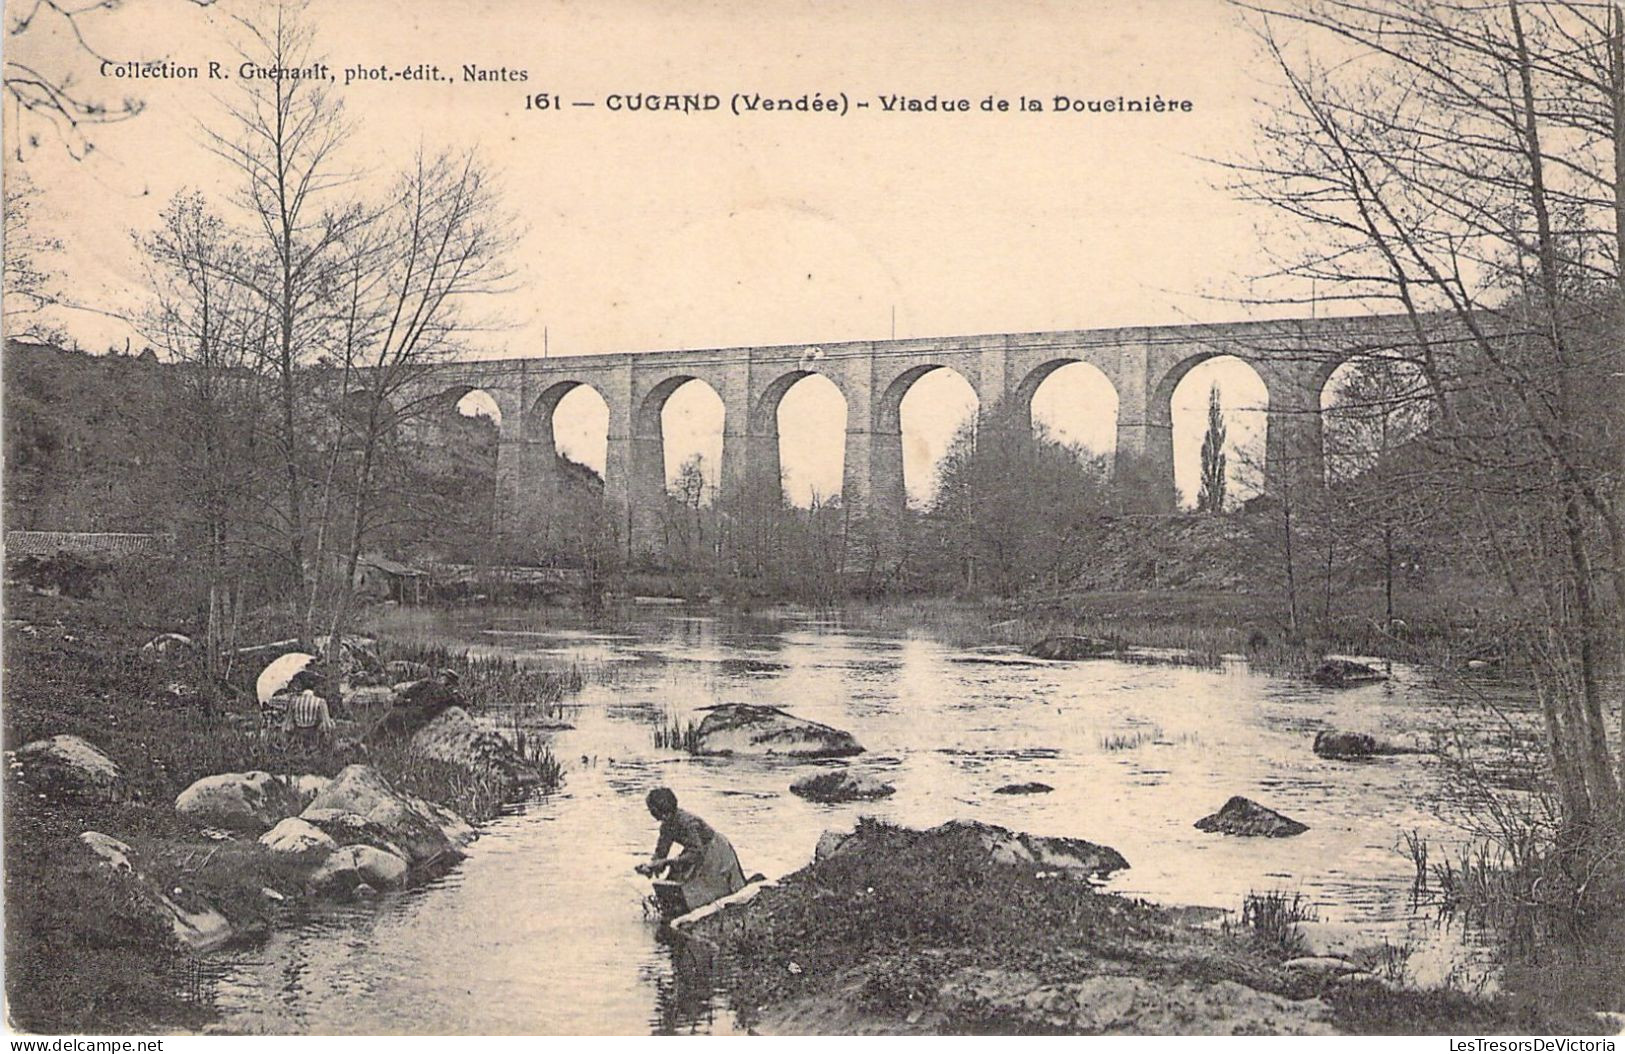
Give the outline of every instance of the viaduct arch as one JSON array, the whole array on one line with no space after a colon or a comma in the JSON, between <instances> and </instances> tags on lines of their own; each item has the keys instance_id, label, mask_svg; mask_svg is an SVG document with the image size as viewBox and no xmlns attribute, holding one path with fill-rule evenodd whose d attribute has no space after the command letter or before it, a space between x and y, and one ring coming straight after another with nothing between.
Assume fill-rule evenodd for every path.
<instances>
[{"instance_id":1,"label":"viaduct arch","mask_svg":"<svg viewBox=\"0 0 1625 1054\"><path fill-rule=\"evenodd\" d=\"M424 382L425 392L482 389L496 401L500 412L498 456L498 523L512 531L545 506L556 475L553 414L563 396L582 384L593 388L609 407L604 493L619 540L630 555L655 549L660 537L659 514L666 485L661 411L670 395L689 381L702 381L719 396L724 410L721 484L723 496L779 484L778 404L793 383L815 372L833 382L847 401L842 505L881 550L896 543L905 503L900 405L911 384L936 368L953 368L972 386L982 413L1006 400L1030 416L1032 397L1046 377L1071 361L1091 364L1111 382L1118 396L1114 471L1173 484L1172 397L1181 377L1204 360L1228 354L1249 363L1268 389L1265 489L1278 489L1287 478L1322 480L1320 393L1332 373L1346 360L1412 344L1407 322L1397 316L1374 317L1064 331L543 358L510 358L447 364Z\"/></svg>"}]
</instances>

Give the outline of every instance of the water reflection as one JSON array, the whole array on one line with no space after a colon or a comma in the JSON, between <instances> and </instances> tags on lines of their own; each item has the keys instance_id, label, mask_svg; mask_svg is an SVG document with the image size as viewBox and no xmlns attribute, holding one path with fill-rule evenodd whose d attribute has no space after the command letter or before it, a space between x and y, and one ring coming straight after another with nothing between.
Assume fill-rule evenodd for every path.
<instances>
[{"instance_id":1,"label":"water reflection","mask_svg":"<svg viewBox=\"0 0 1625 1054\"><path fill-rule=\"evenodd\" d=\"M685 939L668 931L660 931L655 938L669 955L669 968L653 977L656 993L655 1014L651 1021L652 1032L662 1035L685 1034L711 1034L728 1029L717 1029L719 1016L724 1016L717 1006L725 994L725 979L716 949L704 942Z\"/></svg>"}]
</instances>

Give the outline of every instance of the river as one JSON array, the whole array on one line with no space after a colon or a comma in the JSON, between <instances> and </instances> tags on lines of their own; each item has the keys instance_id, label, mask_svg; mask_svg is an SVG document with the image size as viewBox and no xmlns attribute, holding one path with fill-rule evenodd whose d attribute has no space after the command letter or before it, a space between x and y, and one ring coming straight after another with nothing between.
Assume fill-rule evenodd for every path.
<instances>
[{"instance_id":1,"label":"river","mask_svg":"<svg viewBox=\"0 0 1625 1054\"><path fill-rule=\"evenodd\" d=\"M642 804L646 791L662 784L734 841L746 870L775 877L805 865L822 830L849 827L863 814L923 827L961 816L1038 834L1077 836L1117 848L1131 863L1107 888L1163 903L1237 909L1248 891L1302 892L1323 922L1357 928L1368 940L1410 949L1407 970L1415 983L1485 983L1485 951L1411 903L1413 870L1401 832L1420 831L1438 854L1463 836L1437 815L1445 767L1426 755L1337 764L1310 752L1314 732L1329 727L1415 738L1485 720L1415 671L1398 666L1390 683L1332 692L1230 663L1221 669L1108 661L1043 664L1007 651L963 651L922 635L884 636L850 629L827 617L791 613L752 617L675 607L635 609L606 633L557 614L402 614L380 630L543 664L581 664L588 677L553 745L567 772L561 791L517 807L485 826L462 865L411 891L335 907L251 950L224 953L212 966L222 1031L259 1033L730 1033L741 1029L720 991L722 970L698 949L668 942L642 908L648 885L631 871L652 849L657 828ZM851 764L896 785L897 794L881 801L832 806L804 802L786 789L814 763L693 757L653 747L652 728L673 717L699 720L698 708L724 702L766 703L852 732L868 750ZM1234 838L1198 832L1191 824L1240 793L1309 824L1309 832L1290 839ZM1033 780L1053 786L1047 795L995 795L998 786Z\"/></svg>"}]
</instances>

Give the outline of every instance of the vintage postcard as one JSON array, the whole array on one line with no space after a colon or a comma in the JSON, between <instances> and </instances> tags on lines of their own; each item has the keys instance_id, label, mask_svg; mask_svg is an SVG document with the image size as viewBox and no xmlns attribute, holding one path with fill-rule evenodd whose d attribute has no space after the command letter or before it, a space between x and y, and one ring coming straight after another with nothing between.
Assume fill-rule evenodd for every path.
<instances>
[{"instance_id":1,"label":"vintage postcard","mask_svg":"<svg viewBox=\"0 0 1625 1054\"><path fill-rule=\"evenodd\" d=\"M1548 1050L1613 1050L1625 1018L1625 278L1625 18L1615 0L767 0L7 0L4 31L4 1000L12 1033L56 1036L1359 1035L1556 1037Z\"/></svg>"}]
</instances>

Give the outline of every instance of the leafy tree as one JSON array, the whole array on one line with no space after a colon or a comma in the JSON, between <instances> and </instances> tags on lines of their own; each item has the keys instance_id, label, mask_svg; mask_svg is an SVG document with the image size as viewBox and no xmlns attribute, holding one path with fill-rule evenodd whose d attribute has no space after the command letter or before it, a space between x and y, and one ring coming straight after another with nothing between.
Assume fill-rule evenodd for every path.
<instances>
[{"instance_id":1,"label":"leafy tree","mask_svg":"<svg viewBox=\"0 0 1625 1054\"><path fill-rule=\"evenodd\" d=\"M930 511L941 553L937 563L973 560L980 581L1006 595L1034 586L1056 587L1076 578L1090 560L1089 540L1111 503L1104 465L1079 448L1052 440L1020 413L1001 403L964 425L956 435L938 468L938 494Z\"/></svg>"},{"instance_id":2,"label":"leafy tree","mask_svg":"<svg viewBox=\"0 0 1625 1054\"><path fill-rule=\"evenodd\" d=\"M1226 428L1221 406L1219 385L1215 384L1211 387L1206 430L1201 449L1201 478L1197 509L1217 516L1224 511L1226 486L1226 457L1224 450Z\"/></svg>"}]
</instances>

